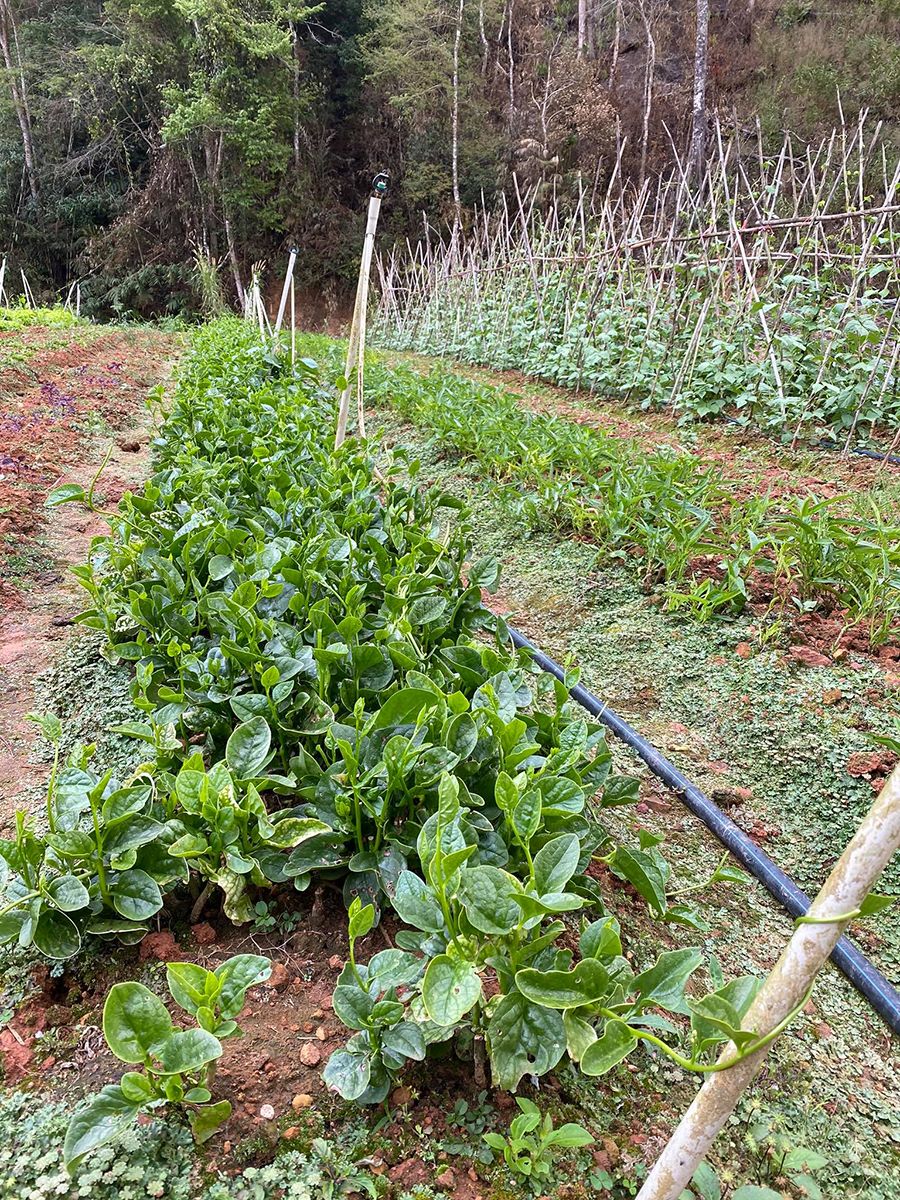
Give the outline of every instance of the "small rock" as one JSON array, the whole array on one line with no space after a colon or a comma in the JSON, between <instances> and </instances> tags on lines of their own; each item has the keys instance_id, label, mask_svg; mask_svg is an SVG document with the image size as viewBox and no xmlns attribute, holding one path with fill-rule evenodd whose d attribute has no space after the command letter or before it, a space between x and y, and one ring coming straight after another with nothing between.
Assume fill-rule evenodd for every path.
<instances>
[{"instance_id":1,"label":"small rock","mask_svg":"<svg viewBox=\"0 0 900 1200\"><path fill-rule=\"evenodd\" d=\"M827 667L832 665L831 659L825 655L808 646L791 646L788 652L790 656L793 660L801 665L809 667Z\"/></svg>"},{"instance_id":2,"label":"small rock","mask_svg":"<svg viewBox=\"0 0 900 1200\"><path fill-rule=\"evenodd\" d=\"M232 1148L232 1142L226 1140L223 1145L223 1150L226 1155L230 1153Z\"/></svg>"},{"instance_id":3,"label":"small rock","mask_svg":"<svg viewBox=\"0 0 900 1200\"><path fill-rule=\"evenodd\" d=\"M452 1168L448 1167L435 1177L435 1184L442 1189L451 1190L455 1185L455 1174Z\"/></svg>"},{"instance_id":4,"label":"small rock","mask_svg":"<svg viewBox=\"0 0 900 1200\"><path fill-rule=\"evenodd\" d=\"M321 1042L325 1041L327 1036L325 1030L323 1026L319 1026L315 1031L315 1035L317 1040Z\"/></svg>"},{"instance_id":5,"label":"small rock","mask_svg":"<svg viewBox=\"0 0 900 1200\"><path fill-rule=\"evenodd\" d=\"M217 937L216 932L208 922L204 922L199 924L192 926L192 933L195 940L199 945L209 945L215 943Z\"/></svg>"},{"instance_id":6,"label":"small rock","mask_svg":"<svg viewBox=\"0 0 900 1200\"><path fill-rule=\"evenodd\" d=\"M297 1126L291 1126L285 1130L282 1134L283 1139L288 1140L295 1140L300 1134L300 1128Z\"/></svg>"},{"instance_id":7,"label":"small rock","mask_svg":"<svg viewBox=\"0 0 900 1200\"><path fill-rule=\"evenodd\" d=\"M283 963L277 962L273 962L270 976L265 982L265 986L276 991L281 991L286 987L290 981L291 977L287 968Z\"/></svg>"},{"instance_id":8,"label":"small rock","mask_svg":"<svg viewBox=\"0 0 900 1200\"><path fill-rule=\"evenodd\" d=\"M314 1102L313 1097L308 1094L296 1094L293 1098L291 1105L294 1111L301 1111L312 1106Z\"/></svg>"},{"instance_id":9,"label":"small rock","mask_svg":"<svg viewBox=\"0 0 900 1200\"><path fill-rule=\"evenodd\" d=\"M270 1104L265 1104L260 1107L259 1112L260 1117L266 1120L273 1120L275 1117L275 1108Z\"/></svg>"},{"instance_id":10,"label":"small rock","mask_svg":"<svg viewBox=\"0 0 900 1200\"><path fill-rule=\"evenodd\" d=\"M409 1104L412 1099L412 1090L406 1086L396 1087L391 1095L391 1104L395 1107L403 1107Z\"/></svg>"},{"instance_id":11,"label":"small rock","mask_svg":"<svg viewBox=\"0 0 900 1200\"><path fill-rule=\"evenodd\" d=\"M300 1054L300 1061L306 1066L313 1067L319 1064L322 1056L318 1046L313 1043L305 1043L301 1049Z\"/></svg>"},{"instance_id":12,"label":"small rock","mask_svg":"<svg viewBox=\"0 0 900 1200\"><path fill-rule=\"evenodd\" d=\"M118 443L121 450L130 453L134 453L140 450L140 442L133 440L123 440Z\"/></svg>"},{"instance_id":13,"label":"small rock","mask_svg":"<svg viewBox=\"0 0 900 1200\"><path fill-rule=\"evenodd\" d=\"M742 659L749 659L752 654L752 647L750 643L745 641L742 641L735 646L735 654Z\"/></svg>"},{"instance_id":14,"label":"small rock","mask_svg":"<svg viewBox=\"0 0 900 1200\"><path fill-rule=\"evenodd\" d=\"M716 788L712 790L711 796L714 802L724 807L747 803L752 800L752 792L750 788L736 786Z\"/></svg>"},{"instance_id":15,"label":"small rock","mask_svg":"<svg viewBox=\"0 0 900 1200\"><path fill-rule=\"evenodd\" d=\"M328 961L328 966L334 970L339 970L343 967L344 963L342 959L339 955L332 955Z\"/></svg>"}]
</instances>

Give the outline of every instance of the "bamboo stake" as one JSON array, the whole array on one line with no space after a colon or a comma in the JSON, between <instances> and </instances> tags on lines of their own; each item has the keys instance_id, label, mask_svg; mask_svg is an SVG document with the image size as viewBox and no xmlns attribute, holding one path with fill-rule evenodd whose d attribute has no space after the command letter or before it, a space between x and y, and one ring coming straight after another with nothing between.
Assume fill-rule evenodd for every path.
<instances>
[{"instance_id":1,"label":"bamboo stake","mask_svg":"<svg viewBox=\"0 0 900 1200\"><path fill-rule=\"evenodd\" d=\"M895 769L801 922L797 924L791 939L746 1015L744 1026L763 1037L775 1030L804 999L850 920L855 915L900 844L900 767ZM768 1045L730 1068L711 1075L698 1093L640 1191L637 1200L678 1200L742 1095L760 1069L769 1049ZM737 1053L732 1043L722 1053L719 1062L728 1062ZM808 917L821 918L810 923Z\"/></svg>"}]
</instances>

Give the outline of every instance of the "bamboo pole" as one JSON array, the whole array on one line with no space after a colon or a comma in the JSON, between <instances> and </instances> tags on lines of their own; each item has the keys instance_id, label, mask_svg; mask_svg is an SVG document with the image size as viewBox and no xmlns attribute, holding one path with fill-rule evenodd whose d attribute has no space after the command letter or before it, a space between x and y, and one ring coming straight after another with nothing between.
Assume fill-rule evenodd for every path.
<instances>
[{"instance_id":1,"label":"bamboo pole","mask_svg":"<svg viewBox=\"0 0 900 1200\"><path fill-rule=\"evenodd\" d=\"M900 843L900 767L896 767L804 918L797 926L785 950L746 1015L744 1027L765 1037L790 1015L810 989L852 916L856 914ZM638 1200L678 1200L745 1090L759 1071L769 1049L768 1045L729 1068L710 1075L688 1109L638 1195ZM731 1043L722 1053L719 1062L728 1062L737 1052ZM821 919L809 923L809 916Z\"/></svg>"}]
</instances>

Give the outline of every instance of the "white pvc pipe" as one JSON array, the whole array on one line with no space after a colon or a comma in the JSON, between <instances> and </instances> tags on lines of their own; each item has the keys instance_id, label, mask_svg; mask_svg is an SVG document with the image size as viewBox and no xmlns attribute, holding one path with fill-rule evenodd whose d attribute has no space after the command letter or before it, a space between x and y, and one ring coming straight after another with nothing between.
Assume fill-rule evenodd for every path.
<instances>
[{"instance_id":1,"label":"white pvc pipe","mask_svg":"<svg viewBox=\"0 0 900 1200\"><path fill-rule=\"evenodd\" d=\"M274 333L276 337L279 333L283 322L286 306L292 283L295 263L297 255L297 249L291 249L289 258L274 329Z\"/></svg>"},{"instance_id":2,"label":"white pvc pipe","mask_svg":"<svg viewBox=\"0 0 900 1200\"><path fill-rule=\"evenodd\" d=\"M358 374L358 401L361 406L362 373L359 367L359 356L364 353L365 332L360 336L362 306L367 302L368 286L376 232L382 197L374 194L370 199L353 317L351 325L345 369L346 386L341 394L335 442L335 449L341 446L346 436L351 389L351 373L356 365Z\"/></svg>"},{"instance_id":3,"label":"white pvc pipe","mask_svg":"<svg viewBox=\"0 0 900 1200\"><path fill-rule=\"evenodd\" d=\"M799 924L784 951L746 1015L743 1027L764 1036L776 1028L804 998L850 920L849 915L857 911L900 844L900 767L895 769L809 909L808 915L821 918L827 923ZM637 1200L678 1200L741 1096L759 1070L768 1051L768 1045L728 1069L709 1076L682 1119L638 1195ZM730 1043L718 1061L729 1061L737 1051Z\"/></svg>"}]
</instances>

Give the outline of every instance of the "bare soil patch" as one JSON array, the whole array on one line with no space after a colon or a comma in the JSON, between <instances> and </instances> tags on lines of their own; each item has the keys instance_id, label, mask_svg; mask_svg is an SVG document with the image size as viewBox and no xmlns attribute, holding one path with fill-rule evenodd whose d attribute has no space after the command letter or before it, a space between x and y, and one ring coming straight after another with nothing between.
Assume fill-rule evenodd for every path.
<instances>
[{"instance_id":1,"label":"bare soil patch","mask_svg":"<svg viewBox=\"0 0 900 1200\"><path fill-rule=\"evenodd\" d=\"M66 570L84 559L92 538L106 532L104 523L72 505L49 511L42 507L47 495L62 479L88 485L112 442L110 459L97 490L111 505L144 478L149 467L146 397L151 387L165 378L176 351L175 339L152 331L114 331L86 339L80 329L71 330L72 345L33 354L26 373L13 373L0 387L0 824L5 823L15 808L22 784L35 782L35 769L26 762L34 731L24 717L31 708L35 676L53 661L81 605L81 591Z\"/></svg>"}]
</instances>

